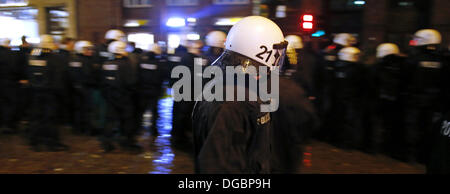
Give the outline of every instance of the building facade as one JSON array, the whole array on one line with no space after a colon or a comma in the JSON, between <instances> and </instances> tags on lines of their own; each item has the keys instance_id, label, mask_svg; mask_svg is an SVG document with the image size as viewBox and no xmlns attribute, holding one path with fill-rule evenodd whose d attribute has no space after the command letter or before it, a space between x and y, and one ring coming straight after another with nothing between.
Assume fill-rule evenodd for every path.
<instances>
[{"instance_id":1,"label":"building facade","mask_svg":"<svg viewBox=\"0 0 450 194\"><path fill-rule=\"evenodd\" d=\"M30 43L35 43L39 42L39 34L51 34L58 38L64 37L64 36L77 37L77 22L76 18L77 14L76 5L76 0L0 0L0 38L10 38L13 45L18 45L22 42L20 40L22 36L26 36Z\"/></svg>"},{"instance_id":2,"label":"building facade","mask_svg":"<svg viewBox=\"0 0 450 194\"><path fill-rule=\"evenodd\" d=\"M319 49L329 42L333 34L347 32L354 34L359 40L359 47L370 50L380 43L385 42L394 42L405 50L414 32L422 28L434 28L440 31L443 36L444 45L448 45L450 37L450 1L446 0L276 0L0 0L0 38L5 37L12 38L14 43L18 43L20 36L25 35L33 42L38 41L39 34L52 34L58 37L67 36L75 38L88 40L98 43L102 42L106 31L113 28L120 29L127 33L129 40L137 42L139 47L145 48L152 43L160 43L170 47L176 47L183 38L192 39L203 39L208 32L214 30L221 30L227 32L231 26L245 16L254 15L259 15L267 17L279 24L285 35L294 34L301 35L305 41L313 43L314 48ZM304 13L314 15L314 30L310 32L304 32L300 26L301 17Z\"/></svg>"}]
</instances>

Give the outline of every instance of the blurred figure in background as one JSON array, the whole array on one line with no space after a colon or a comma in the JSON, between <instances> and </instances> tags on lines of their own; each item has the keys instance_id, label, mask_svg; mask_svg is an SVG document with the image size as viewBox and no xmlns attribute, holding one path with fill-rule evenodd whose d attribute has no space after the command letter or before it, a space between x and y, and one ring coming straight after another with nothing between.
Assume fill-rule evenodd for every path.
<instances>
[{"instance_id":1,"label":"blurred figure in background","mask_svg":"<svg viewBox=\"0 0 450 194\"><path fill-rule=\"evenodd\" d=\"M69 60L68 67L67 71L68 77L67 77L71 92L70 100L73 107L73 113L70 115L73 115L73 130L78 134L93 134L95 133L92 128L91 120L92 101L91 103L92 95L92 90L96 83L94 77L93 73L94 65L93 67L94 59L93 57L94 53L94 46L91 42L87 41L78 41L75 45L75 55Z\"/></svg>"},{"instance_id":2,"label":"blurred figure in background","mask_svg":"<svg viewBox=\"0 0 450 194\"><path fill-rule=\"evenodd\" d=\"M168 54L168 59L169 71L167 72L168 74L166 77L170 78L169 81L169 86L172 87L172 86L178 79L171 78L171 73L172 69L177 66L180 65L181 65L181 60L184 56L188 55L188 50L189 44L186 35L182 35L181 37L180 44L175 50L173 54Z\"/></svg>"},{"instance_id":3,"label":"blurred figure in background","mask_svg":"<svg viewBox=\"0 0 450 194\"><path fill-rule=\"evenodd\" d=\"M125 35L122 31L115 29L111 29L106 32L105 37L105 42L102 44L96 46L93 74L96 83L98 84L94 86L92 93L92 101L93 105L92 110L92 120L93 128L97 131L104 131L106 116L106 104L105 100L101 94L101 87L100 83L101 77L101 71L102 65L105 61L112 60L114 56L112 53L108 52L108 48L109 44L115 41L125 40Z\"/></svg>"},{"instance_id":4,"label":"blurred figure in background","mask_svg":"<svg viewBox=\"0 0 450 194\"><path fill-rule=\"evenodd\" d=\"M163 76L162 67L161 54L162 54L161 49L157 44L152 44L150 47L150 51L143 53L140 57L140 63L138 67L137 83L138 83L137 87L138 105L136 109L137 113L137 126L142 126L143 116L146 110L150 109L152 114L152 124L150 129L150 133L155 136L158 134L157 125L157 120L159 116L158 111L158 100L162 93L162 88Z\"/></svg>"},{"instance_id":5,"label":"blurred figure in background","mask_svg":"<svg viewBox=\"0 0 450 194\"><path fill-rule=\"evenodd\" d=\"M73 114L74 104L71 103L71 97L74 91L71 89L69 81L67 78L68 69L68 65L69 61L72 56L74 48L75 40L69 37L64 37L58 45L59 48L55 51L59 56L61 60L58 64L62 66L64 76L62 76L62 93L58 94L59 95L57 99L58 103L58 118L61 125L67 125L73 127Z\"/></svg>"},{"instance_id":6,"label":"blurred figure in background","mask_svg":"<svg viewBox=\"0 0 450 194\"><path fill-rule=\"evenodd\" d=\"M226 38L227 34L221 31L213 31L208 33L205 39L206 46L204 47L203 48L203 55L207 58L208 62L206 66L208 66L212 64L222 53L224 49L225 45Z\"/></svg>"},{"instance_id":7,"label":"blurred figure in background","mask_svg":"<svg viewBox=\"0 0 450 194\"><path fill-rule=\"evenodd\" d=\"M289 35L285 37L289 43L287 51L287 58L285 61L285 65L288 67L283 67L282 71L287 75L291 77L305 89L306 94L310 100L316 100L315 84L315 77L318 71L317 57L310 49L306 48L300 36L294 35Z\"/></svg>"},{"instance_id":8,"label":"blurred figure in background","mask_svg":"<svg viewBox=\"0 0 450 194\"><path fill-rule=\"evenodd\" d=\"M376 56L377 62L373 67L373 75L371 78L374 84L374 93L368 95L375 98L370 101L377 110L373 110L378 121L371 134L372 148L378 151L382 151L392 157L398 159L405 160L404 150L406 149L404 136L405 132L404 120L405 110L405 102L407 98L407 74L408 70L406 64L405 65L406 58L400 55L400 51L397 45L390 43L385 43L378 46Z\"/></svg>"},{"instance_id":9,"label":"blurred figure in background","mask_svg":"<svg viewBox=\"0 0 450 194\"><path fill-rule=\"evenodd\" d=\"M439 113L443 112L443 108L447 102L448 85L449 67L445 59L444 55L440 49L441 40L441 35L438 31L431 29L424 29L415 33L413 41L415 45L413 54L411 54L408 60L408 64L411 68L411 79L408 88L408 92L411 97L407 99L406 136L409 155L409 161L414 162L425 163L430 149L431 126L434 121L438 120Z\"/></svg>"},{"instance_id":10,"label":"blurred figure in background","mask_svg":"<svg viewBox=\"0 0 450 194\"><path fill-rule=\"evenodd\" d=\"M329 123L331 127L328 129L330 134L333 138L332 143L339 147L346 149L357 149L361 148L363 135L362 122L362 111L363 100L365 96L365 89L367 85L367 79L364 67L359 61L360 50L355 47L347 47L340 50L338 54L338 60L334 66L333 76L331 79L331 88L330 95L331 99L330 118Z\"/></svg>"},{"instance_id":11,"label":"blurred figure in background","mask_svg":"<svg viewBox=\"0 0 450 194\"><path fill-rule=\"evenodd\" d=\"M22 121L28 122L30 112L29 108L31 101L31 92L29 87L29 83L27 79L27 74L28 58L32 48L30 44L26 40L26 36L21 36L22 43L15 52L16 63L15 63L19 80L18 91L17 89L16 108L16 122L18 123ZM20 126L23 127L27 130L27 126Z\"/></svg>"},{"instance_id":12,"label":"blurred figure in background","mask_svg":"<svg viewBox=\"0 0 450 194\"><path fill-rule=\"evenodd\" d=\"M293 80L282 76L279 81L280 99L279 109L276 112L272 113L274 129L272 133L272 148L271 163L272 173L290 174L294 174L299 172L302 161L304 148L305 144L309 143L308 141L315 129L317 129L319 122L316 112L305 91Z\"/></svg>"},{"instance_id":13,"label":"blurred figure in background","mask_svg":"<svg viewBox=\"0 0 450 194\"><path fill-rule=\"evenodd\" d=\"M56 47L52 36L48 35L42 35L39 47L32 50L28 63L28 78L32 92L31 113L30 124L28 132L29 142L34 151L41 151L43 145L47 147L50 151L61 151L66 150L69 148L60 142L59 136L55 121L58 95L62 90L63 86L62 85L63 67L60 65L62 60L60 56L53 52Z\"/></svg>"},{"instance_id":14,"label":"blurred figure in background","mask_svg":"<svg viewBox=\"0 0 450 194\"><path fill-rule=\"evenodd\" d=\"M335 36L333 40L333 44L329 45L322 53L322 56L318 63L318 73L315 74L316 101L318 113L321 120L323 124L318 132L317 137L322 140L328 141L333 137L331 131L333 127L333 123L332 119L335 115L331 109L332 98L331 93L334 89L334 80L336 68L336 64L338 61L338 52L344 48L349 47L355 44L356 40L351 34L345 33L340 33Z\"/></svg>"},{"instance_id":15,"label":"blurred figure in background","mask_svg":"<svg viewBox=\"0 0 450 194\"><path fill-rule=\"evenodd\" d=\"M115 148L113 144L114 140L114 127L118 126L120 135L119 142L120 146L128 151L134 152L138 152L142 151L142 147L137 144L136 135L134 104L132 100L132 96L134 92L134 88L136 83L136 75L126 52L126 43L122 41L115 41L109 44L108 49L110 53L114 54L114 58L105 62L102 66L101 75L101 85L102 95L106 101L106 123L101 140L101 145L105 152L112 152Z\"/></svg>"},{"instance_id":16,"label":"blurred figure in background","mask_svg":"<svg viewBox=\"0 0 450 194\"><path fill-rule=\"evenodd\" d=\"M435 122L432 128L431 135L429 160L426 164L427 170L427 174L450 174L450 112L447 104L446 110L442 113L444 113L442 117Z\"/></svg>"},{"instance_id":17,"label":"blurred figure in background","mask_svg":"<svg viewBox=\"0 0 450 194\"><path fill-rule=\"evenodd\" d=\"M0 133L8 134L17 132L17 124L15 119L16 113L16 108L17 102L16 102L19 83L18 84L19 79L17 74L17 70L15 58L13 53L10 47L10 39L2 38L4 39L0 39Z\"/></svg>"},{"instance_id":18,"label":"blurred figure in background","mask_svg":"<svg viewBox=\"0 0 450 194\"><path fill-rule=\"evenodd\" d=\"M191 74L191 84L190 93L191 101L183 100L178 102L174 102L173 111L173 127L171 132L172 138L175 145L185 145L191 141L188 138L187 133L192 131L192 124L191 115L193 107L195 103L194 98L201 94L199 93L195 93L194 88L194 79L203 79L201 74L197 74L194 71L194 67L199 68L203 71L204 65L205 67L207 63L207 59L203 58L201 54L201 50L203 46L203 42L199 40L189 41L188 53L182 56L180 65L185 66L190 70ZM181 88L180 95L186 92L187 88Z\"/></svg>"}]
</instances>

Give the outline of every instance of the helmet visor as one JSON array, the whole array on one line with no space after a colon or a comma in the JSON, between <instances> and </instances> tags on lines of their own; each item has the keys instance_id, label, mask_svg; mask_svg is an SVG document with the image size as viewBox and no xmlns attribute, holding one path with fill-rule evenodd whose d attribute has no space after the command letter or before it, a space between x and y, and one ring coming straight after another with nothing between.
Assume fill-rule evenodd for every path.
<instances>
[{"instance_id":1,"label":"helmet visor","mask_svg":"<svg viewBox=\"0 0 450 194\"><path fill-rule=\"evenodd\" d=\"M275 60L273 66L273 68L281 68L281 67L284 63L285 58L286 54L287 46L288 46L288 42L286 41L284 41L278 44L274 44L273 47Z\"/></svg>"}]
</instances>

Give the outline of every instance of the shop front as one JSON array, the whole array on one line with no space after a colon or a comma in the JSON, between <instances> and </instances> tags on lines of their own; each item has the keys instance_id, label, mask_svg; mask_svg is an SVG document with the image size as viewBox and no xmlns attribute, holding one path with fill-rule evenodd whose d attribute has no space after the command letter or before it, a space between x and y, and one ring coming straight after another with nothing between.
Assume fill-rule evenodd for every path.
<instances>
[{"instance_id":1,"label":"shop front","mask_svg":"<svg viewBox=\"0 0 450 194\"><path fill-rule=\"evenodd\" d=\"M39 36L42 34L52 34L57 40L67 36L68 37L77 38L76 19L76 4L75 0L0 0L0 38L10 38L12 46L17 46L22 44L21 38L25 35L27 42L34 44L40 43Z\"/></svg>"}]
</instances>

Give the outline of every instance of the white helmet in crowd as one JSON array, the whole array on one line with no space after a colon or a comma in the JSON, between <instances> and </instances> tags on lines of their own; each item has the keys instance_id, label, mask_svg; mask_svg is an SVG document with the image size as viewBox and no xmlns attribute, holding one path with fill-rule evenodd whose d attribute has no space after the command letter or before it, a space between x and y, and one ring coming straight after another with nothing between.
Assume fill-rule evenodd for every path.
<instances>
[{"instance_id":1,"label":"white helmet in crowd","mask_svg":"<svg viewBox=\"0 0 450 194\"><path fill-rule=\"evenodd\" d=\"M57 47L56 46L54 42L54 38L50 35L46 34L40 36L40 42L39 47L42 48L53 50Z\"/></svg>"},{"instance_id":2,"label":"white helmet in crowd","mask_svg":"<svg viewBox=\"0 0 450 194\"><path fill-rule=\"evenodd\" d=\"M287 42L288 40L288 49L302 49L303 47L303 43L301 37L300 37L296 35L289 35L285 38Z\"/></svg>"},{"instance_id":3,"label":"white helmet in crowd","mask_svg":"<svg viewBox=\"0 0 450 194\"><path fill-rule=\"evenodd\" d=\"M105 39L107 40L124 41L125 41L125 33L120 30L114 29L112 29L108 31L107 32L105 35Z\"/></svg>"},{"instance_id":4,"label":"white helmet in crowd","mask_svg":"<svg viewBox=\"0 0 450 194\"><path fill-rule=\"evenodd\" d=\"M94 46L91 42L87 41L83 41L85 40L81 41L77 41L75 44L74 49L77 54L83 54L85 50L86 49L93 48Z\"/></svg>"},{"instance_id":5,"label":"white helmet in crowd","mask_svg":"<svg viewBox=\"0 0 450 194\"><path fill-rule=\"evenodd\" d=\"M442 40L441 34L436 30L432 29L424 29L417 31L414 36L414 39L416 43L416 46L432 45L441 44Z\"/></svg>"},{"instance_id":6,"label":"white helmet in crowd","mask_svg":"<svg viewBox=\"0 0 450 194\"><path fill-rule=\"evenodd\" d=\"M227 37L226 33L225 33L221 31L212 31L207 34L206 39L205 41L207 46L222 48L224 48L225 47L226 35Z\"/></svg>"},{"instance_id":7,"label":"white helmet in crowd","mask_svg":"<svg viewBox=\"0 0 450 194\"><path fill-rule=\"evenodd\" d=\"M194 53L192 54L200 55L201 53L201 49L203 46L203 42L200 40L197 40L193 41L188 42L190 43L188 49L189 53Z\"/></svg>"},{"instance_id":8,"label":"white helmet in crowd","mask_svg":"<svg viewBox=\"0 0 450 194\"><path fill-rule=\"evenodd\" d=\"M225 43L225 49L231 51L241 54L257 62L272 68L275 66L281 66L284 60L286 49L288 44L285 40L281 29L272 21L264 17L258 16L250 16L244 18L235 24L230 30Z\"/></svg>"},{"instance_id":9,"label":"white helmet in crowd","mask_svg":"<svg viewBox=\"0 0 450 194\"><path fill-rule=\"evenodd\" d=\"M359 59L360 50L358 48L354 47L347 47L342 49L341 49L338 54L339 59L342 61L353 62L357 62Z\"/></svg>"},{"instance_id":10,"label":"white helmet in crowd","mask_svg":"<svg viewBox=\"0 0 450 194\"><path fill-rule=\"evenodd\" d=\"M392 43L382 43L384 44L380 44L377 48L377 52L376 57L378 58L382 58L389 55L395 54L399 54L400 52L400 51L397 45Z\"/></svg>"},{"instance_id":11,"label":"white helmet in crowd","mask_svg":"<svg viewBox=\"0 0 450 194\"><path fill-rule=\"evenodd\" d=\"M356 38L351 35L352 34L346 33L340 33L336 35L333 40L334 43L344 46L351 46L355 44L356 44Z\"/></svg>"},{"instance_id":12,"label":"white helmet in crowd","mask_svg":"<svg viewBox=\"0 0 450 194\"><path fill-rule=\"evenodd\" d=\"M110 43L108 47L108 52L115 54L122 55L122 56L126 56L129 54L126 51L127 43L122 41L115 41L111 43Z\"/></svg>"},{"instance_id":13,"label":"white helmet in crowd","mask_svg":"<svg viewBox=\"0 0 450 194\"><path fill-rule=\"evenodd\" d=\"M149 51L150 51L156 54L156 55L160 55L162 52L161 47L157 44L151 44L149 47Z\"/></svg>"},{"instance_id":14,"label":"white helmet in crowd","mask_svg":"<svg viewBox=\"0 0 450 194\"><path fill-rule=\"evenodd\" d=\"M0 39L0 46L5 47L9 47L11 42L12 41L8 38L4 38Z\"/></svg>"}]
</instances>

